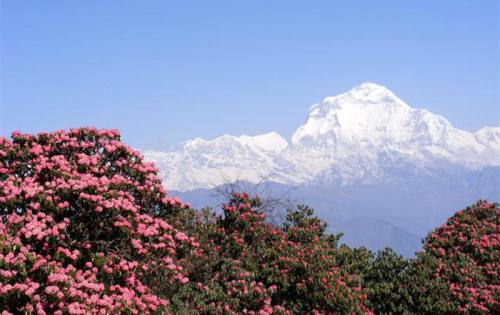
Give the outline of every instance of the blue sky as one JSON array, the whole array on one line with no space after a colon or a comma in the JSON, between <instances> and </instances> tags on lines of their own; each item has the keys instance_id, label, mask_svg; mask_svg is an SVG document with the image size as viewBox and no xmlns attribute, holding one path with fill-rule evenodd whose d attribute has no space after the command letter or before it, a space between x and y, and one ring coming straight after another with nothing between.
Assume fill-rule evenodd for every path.
<instances>
[{"instance_id":1,"label":"blue sky","mask_svg":"<svg viewBox=\"0 0 500 315\"><path fill-rule=\"evenodd\" d=\"M470 1L287 1L1 1L1 66L0 135L7 136L14 130L34 132L89 125L120 129L125 141L137 148L163 148L193 137L211 138L224 134L255 134L276 130L287 138L305 120L308 106L326 96L343 92L364 81L373 81L387 86L412 106L423 107L446 117L457 127L474 131L485 125L500 126L499 73L499 1Z\"/></svg>"}]
</instances>

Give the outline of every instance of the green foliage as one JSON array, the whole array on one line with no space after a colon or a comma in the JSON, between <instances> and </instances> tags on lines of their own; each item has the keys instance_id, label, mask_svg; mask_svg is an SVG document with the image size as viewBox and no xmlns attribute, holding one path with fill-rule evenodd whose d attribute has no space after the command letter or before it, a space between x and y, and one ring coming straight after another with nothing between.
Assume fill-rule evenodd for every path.
<instances>
[{"instance_id":1,"label":"green foliage","mask_svg":"<svg viewBox=\"0 0 500 315\"><path fill-rule=\"evenodd\" d=\"M378 252L376 256L367 264L368 267L364 278L365 284L368 288L369 307L377 314L403 314L407 313L407 305L410 298L404 284L407 279L407 273L410 263L401 256L396 254L392 249L386 248L385 250Z\"/></svg>"}]
</instances>

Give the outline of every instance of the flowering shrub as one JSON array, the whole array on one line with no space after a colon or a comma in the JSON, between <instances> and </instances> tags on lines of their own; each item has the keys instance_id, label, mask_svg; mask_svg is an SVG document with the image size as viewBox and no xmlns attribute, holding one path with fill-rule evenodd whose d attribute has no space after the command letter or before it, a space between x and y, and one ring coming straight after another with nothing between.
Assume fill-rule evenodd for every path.
<instances>
[{"instance_id":1,"label":"flowering shrub","mask_svg":"<svg viewBox=\"0 0 500 315\"><path fill-rule=\"evenodd\" d=\"M360 272L364 279L364 285L369 291L369 305L376 313L397 314L500 314L500 211L497 205L481 201L476 204L455 214L445 224L429 234L425 241L423 250L413 259L406 261L389 250L381 252L367 263L368 269Z\"/></svg>"},{"instance_id":2,"label":"flowering shrub","mask_svg":"<svg viewBox=\"0 0 500 315\"><path fill-rule=\"evenodd\" d=\"M212 228L205 232L207 260L201 270L206 271L205 277L200 277L190 294L201 294L204 298L191 298L202 302L195 306L200 313L259 314L370 314L364 304L366 296L361 287L359 279L345 272L338 263L337 254L336 237L324 235L324 224L317 219L309 217L312 212L308 207L300 207L298 211L290 211L286 223L283 228L271 226L265 222L265 214L256 210L261 202L258 198L252 198L245 194L233 193L228 203L223 208L224 214L216 218L212 224Z\"/></svg>"},{"instance_id":3,"label":"flowering shrub","mask_svg":"<svg viewBox=\"0 0 500 315\"><path fill-rule=\"evenodd\" d=\"M0 303L4 313L68 314L151 313L169 309L169 292L177 290L189 281L182 265L190 255L196 254L199 244L193 239L156 216L160 212L170 212L187 206L178 201L167 197L152 165L142 162L139 153L130 149L119 141L119 134L113 130L97 130L89 128L34 135L13 133L13 142L0 138ZM169 286L169 291L159 292L156 285L159 281Z\"/></svg>"},{"instance_id":4,"label":"flowering shrub","mask_svg":"<svg viewBox=\"0 0 500 315\"><path fill-rule=\"evenodd\" d=\"M430 256L435 259L433 278L441 279L446 283L449 293L448 299L450 303L449 308L451 312L473 314L491 314L500 312L500 210L497 204L492 204L482 200L473 206L458 212L448 220L448 222L427 236L423 255Z\"/></svg>"}]
</instances>

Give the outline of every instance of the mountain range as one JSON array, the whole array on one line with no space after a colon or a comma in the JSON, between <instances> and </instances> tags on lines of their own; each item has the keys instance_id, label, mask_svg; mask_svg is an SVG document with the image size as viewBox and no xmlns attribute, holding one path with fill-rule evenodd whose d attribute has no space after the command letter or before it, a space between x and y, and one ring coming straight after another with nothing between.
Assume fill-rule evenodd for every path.
<instances>
[{"instance_id":1,"label":"mountain range","mask_svg":"<svg viewBox=\"0 0 500 315\"><path fill-rule=\"evenodd\" d=\"M197 206L216 205L214 190L235 181L248 184L265 183L274 193L314 207L320 217L327 221L334 232L344 232L344 243L355 246L366 246L375 251L389 245L405 256L410 256L420 247L420 239L431 229L440 224L453 212L481 198L500 201L500 127L485 127L474 133L456 128L443 117L422 109L412 108L384 86L369 82L365 82L345 93L326 98L310 107L306 122L297 128L289 142L276 132L253 136L224 136L211 140L196 138L163 152L150 150L142 152L146 159L155 163L167 189Z\"/></svg>"}]
</instances>

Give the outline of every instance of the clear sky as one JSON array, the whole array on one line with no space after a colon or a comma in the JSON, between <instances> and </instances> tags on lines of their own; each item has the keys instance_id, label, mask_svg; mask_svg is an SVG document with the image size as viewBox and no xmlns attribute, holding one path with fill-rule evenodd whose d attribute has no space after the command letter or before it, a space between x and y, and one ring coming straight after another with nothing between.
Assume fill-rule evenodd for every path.
<instances>
[{"instance_id":1,"label":"clear sky","mask_svg":"<svg viewBox=\"0 0 500 315\"><path fill-rule=\"evenodd\" d=\"M327 96L341 93L364 81L371 81L385 85L414 107L422 107L446 117L457 127L474 131L485 125L500 126L499 58L499 0L467 1L452 0L404 1L65 1L1 1L1 66L0 135L7 136L14 130L34 132L89 125L120 129L124 140L135 147L160 149L197 136L211 138L225 134L257 134L275 130L287 137L306 119L308 106Z\"/></svg>"}]
</instances>

